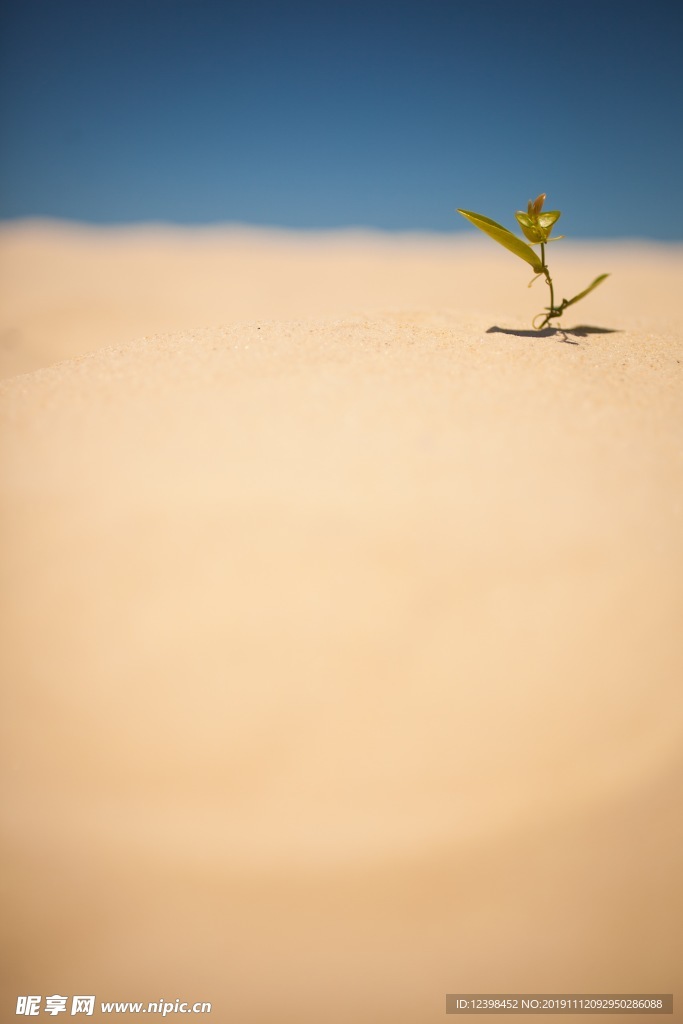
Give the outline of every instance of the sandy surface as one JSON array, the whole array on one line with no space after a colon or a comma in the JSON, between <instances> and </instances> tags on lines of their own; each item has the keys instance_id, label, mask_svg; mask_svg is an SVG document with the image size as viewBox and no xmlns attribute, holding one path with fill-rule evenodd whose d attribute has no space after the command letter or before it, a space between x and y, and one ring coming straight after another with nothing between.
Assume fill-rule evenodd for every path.
<instances>
[{"instance_id":1,"label":"sandy surface","mask_svg":"<svg viewBox=\"0 0 683 1024\"><path fill-rule=\"evenodd\" d=\"M335 318L372 314L447 311L481 314L488 325L528 328L532 317L547 303L547 289L539 280L530 290L531 268L474 230L453 236L385 235L351 230L329 234L278 232L252 228L173 228L161 226L98 228L57 222L21 221L0 223L0 378L31 371L55 362L157 333L213 327L247 321ZM601 272L611 271L612 278L564 320L567 325L586 323L625 330L679 330L682 318L677 308L683 270L683 247L626 243L576 243L567 239L548 249L560 296L576 294Z\"/></svg>"},{"instance_id":2,"label":"sandy surface","mask_svg":"<svg viewBox=\"0 0 683 1024\"><path fill-rule=\"evenodd\" d=\"M443 1020L445 992L680 992L683 714L683 324L677 298L683 255L672 246L558 246L557 277L575 291L603 270L614 274L558 335L529 336L528 321L546 300L539 282L528 292L526 268L488 242L349 236L320 239L252 232L99 231L35 224L2 231L6 374L0 393L3 570L2 603L5 990L8 1020L20 994L89 993L111 1000L210 1000L215 1021L398 1024Z\"/></svg>"}]
</instances>

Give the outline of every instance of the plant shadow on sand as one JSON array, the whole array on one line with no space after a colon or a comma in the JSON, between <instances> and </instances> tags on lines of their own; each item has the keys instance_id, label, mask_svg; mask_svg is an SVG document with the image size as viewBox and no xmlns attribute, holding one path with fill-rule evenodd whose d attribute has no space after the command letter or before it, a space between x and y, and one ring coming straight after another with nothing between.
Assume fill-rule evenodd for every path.
<instances>
[{"instance_id":1,"label":"plant shadow on sand","mask_svg":"<svg viewBox=\"0 0 683 1024\"><path fill-rule=\"evenodd\" d=\"M574 341L570 336L584 338L592 334L598 334L619 333L618 329L609 328L590 325L578 325L571 328L564 329L558 328L547 328L540 330L519 330L507 329L496 326L489 328L486 333L502 333L518 337L541 338L552 338L557 341L569 344L578 345L579 341Z\"/></svg>"}]
</instances>

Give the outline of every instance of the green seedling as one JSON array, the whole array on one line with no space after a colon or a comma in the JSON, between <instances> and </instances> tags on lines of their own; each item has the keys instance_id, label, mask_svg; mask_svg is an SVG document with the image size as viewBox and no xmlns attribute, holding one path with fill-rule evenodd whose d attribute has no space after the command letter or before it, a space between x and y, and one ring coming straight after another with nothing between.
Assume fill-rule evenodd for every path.
<instances>
[{"instance_id":1,"label":"green seedling","mask_svg":"<svg viewBox=\"0 0 683 1024\"><path fill-rule=\"evenodd\" d=\"M552 229L561 215L560 211L541 212L547 194L541 194L533 202L529 200L527 213L518 211L515 216L526 238L534 245L540 245L540 257L534 249L498 223L482 215L461 209L456 210L473 224L507 249L531 265L536 273L529 287L541 276L545 277L550 290L550 305L532 321L532 327L537 330L543 330L553 319L561 317L565 309L582 299L606 279L610 274L601 274L585 289L570 299L562 299L559 305L555 305L554 288L546 261L545 247L549 242L558 240L564 236L550 237ZM542 322L537 327L536 322L542 317Z\"/></svg>"}]
</instances>

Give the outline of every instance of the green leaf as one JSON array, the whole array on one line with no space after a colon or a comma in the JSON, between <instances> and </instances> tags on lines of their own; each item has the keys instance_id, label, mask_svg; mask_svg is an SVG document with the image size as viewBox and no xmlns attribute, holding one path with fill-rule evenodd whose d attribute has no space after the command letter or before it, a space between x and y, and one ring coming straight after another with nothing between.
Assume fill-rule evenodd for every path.
<instances>
[{"instance_id":1,"label":"green leaf","mask_svg":"<svg viewBox=\"0 0 683 1024\"><path fill-rule=\"evenodd\" d=\"M535 214L531 215L518 210L515 215L518 222L526 238L531 242L535 244L548 242L551 229L561 215L561 211L549 211L545 213Z\"/></svg>"},{"instance_id":2,"label":"green leaf","mask_svg":"<svg viewBox=\"0 0 683 1024\"><path fill-rule=\"evenodd\" d=\"M457 211L477 227L503 246L530 264L537 273L542 273L543 265L538 255L524 242L498 223L482 215L459 209Z\"/></svg>"},{"instance_id":3,"label":"green leaf","mask_svg":"<svg viewBox=\"0 0 683 1024\"><path fill-rule=\"evenodd\" d=\"M537 243L545 241L545 234L540 231L536 221L530 216L518 210L515 215L518 222L526 238L533 243Z\"/></svg>"},{"instance_id":4,"label":"green leaf","mask_svg":"<svg viewBox=\"0 0 683 1024\"><path fill-rule=\"evenodd\" d=\"M608 277L609 273L605 273L598 276L587 288L571 299L567 301L563 299L563 304L565 308L577 302L588 294Z\"/></svg>"},{"instance_id":5,"label":"green leaf","mask_svg":"<svg viewBox=\"0 0 683 1024\"><path fill-rule=\"evenodd\" d=\"M542 228L548 229L554 225L561 215L561 211L546 211L548 212L543 212L538 215L538 222Z\"/></svg>"}]
</instances>

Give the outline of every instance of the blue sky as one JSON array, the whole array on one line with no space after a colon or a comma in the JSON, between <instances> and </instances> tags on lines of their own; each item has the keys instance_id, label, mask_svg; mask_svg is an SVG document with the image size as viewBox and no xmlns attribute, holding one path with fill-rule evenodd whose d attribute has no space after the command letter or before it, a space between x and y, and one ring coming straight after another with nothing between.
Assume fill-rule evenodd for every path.
<instances>
[{"instance_id":1,"label":"blue sky","mask_svg":"<svg viewBox=\"0 0 683 1024\"><path fill-rule=\"evenodd\" d=\"M519 4L508 0L421 0L417 2L332 0L4 0L0 29L0 217L50 216L98 223L152 221L184 223L235 222L309 229L366 226L389 230L472 231L454 212L456 205L479 211L514 227L513 212L542 190L548 193L548 207L563 209L562 229L570 236L682 239L683 93L680 54L683 5L672 0L583 0Z\"/></svg>"}]
</instances>

